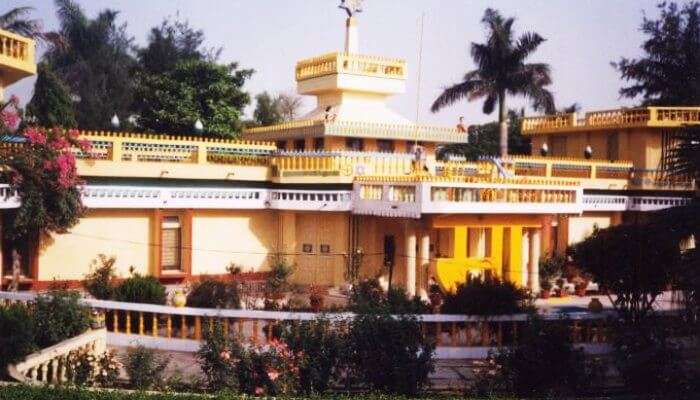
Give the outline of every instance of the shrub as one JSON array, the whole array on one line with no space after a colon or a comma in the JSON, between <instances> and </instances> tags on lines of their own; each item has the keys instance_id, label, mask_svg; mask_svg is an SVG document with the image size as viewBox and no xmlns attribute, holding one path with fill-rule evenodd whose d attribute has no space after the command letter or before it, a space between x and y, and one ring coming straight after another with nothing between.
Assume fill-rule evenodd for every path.
<instances>
[{"instance_id":1,"label":"shrub","mask_svg":"<svg viewBox=\"0 0 700 400\"><path fill-rule=\"evenodd\" d=\"M403 288L399 287L392 287L386 294L382 289L377 279L367 279L353 287L349 301L349 307L351 311L358 313L364 313L387 312L397 314L419 314L431 312L428 304L422 300L419 296L414 296L411 300Z\"/></svg>"},{"instance_id":2,"label":"shrub","mask_svg":"<svg viewBox=\"0 0 700 400\"><path fill-rule=\"evenodd\" d=\"M539 265L539 278L542 289L548 290L552 287L554 280L561 276L564 270L566 263L566 257L555 252L554 254L548 255L540 260Z\"/></svg>"},{"instance_id":3,"label":"shrub","mask_svg":"<svg viewBox=\"0 0 700 400\"><path fill-rule=\"evenodd\" d=\"M240 308L240 298L236 282L228 282L211 279L205 279L191 285L190 290L187 296L187 304L189 307L206 308L218 308L235 309Z\"/></svg>"},{"instance_id":4,"label":"shrub","mask_svg":"<svg viewBox=\"0 0 700 400\"><path fill-rule=\"evenodd\" d=\"M212 329L204 331L204 342L197 353L197 358L206 377L209 390L214 391L228 390L241 392L253 395L290 395L295 393L298 387L298 378L299 370L296 356L287 345L275 340L271 341L269 345L252 347L247 350L236 341L224 335L223 326L218 322L212 325Z\"/></svg>"},{"instance_id":5,"label":"shrub","mask_svg":"<svg viewBox=\"0 0 700 400\"><path fill-rule=\"evenodd\" d=\"M91 320L91 313L88 307L80 303L80 295L76 292L64 290L55 290L47 294L37 296L33 312L36 328L36 343L41 348L45 348L83 333L89 329Z\"/></svg>"},{"instance_id":6,"label":"shrub","mask_svg":"<svg viewBox=\"0 0 700 400\"><path fill-rule=\"evenodd\" d=\"M448 293L445 297L441 312L448 314L489 315L511 314L525 312L530 306L529 301L530 297L526 290L518 288L511 282L503 281L493 277L489 277L482 280L475 279L463 284L458 285L455 293Z\"/></svg>"},{"instance_id":7,"label":"shrub","mask_svg":"<svg viewBox=\"0 0 700 400\"><path fill-rule=\"evenodd\" d=\"M27 355L36 350L36 346L34 342L35 336L35 324L32 316L26 306L17 303L0 308L0 378L4 376L8 365L15 363L23 359Z\"/></svg>"},{"instance_id":8,"label":"shrub","mask_svg":"<svg viewBox=\"0 0 700 400\"><path fill-rule=\"evenodd\" d=\"M114 296L115 300L125 302L153 304L166 304L166 291L164 286L154 276L143 276L136 273L125 280L115 288Z\"/></svg>"},{"instance_id":9,"label":"shrub","mask_svg":"<svg viewBox=\"0 0 700 400\"><path fill-rule=\"evenodd\" d=\"M659 318L651 318L643 323L627 324L620 322L613 325L614 349L615 363L628 390L635 394L657 396L677 399L696 398L697 392L700 388L700 372L694 364L685 362L687 357L695 357L682 348L681 342L669 340L669 322Z\"/></svg>"},{"instance_id":10,"label":"shrub","mask_svg":"<svg viewBox=\"0 0 700 400\"><path fill-rule=\"evenodd\" d=\"M91 272L85 276L85 279L83 285L88 292L97 299L106 300L112 299L114 294L114 285L113 281L115 277L114 265L116 261L115 256L108 257L103 254L99 254L97 258L91 263Z\"/></svg>"},{"instance_id":11,"label":"shrub","mask_svg":"<svg viewBox=\"0 0 700 400\"><path fill-rule=\"evenodd\" d=\"M235 391L239 389L238 374L236 360L242 356L243 350L241 346L235 341L224 335L223 326L218 320L211 328L203 330L203 337L204 341L196 355L201 368L205 375L208 389L212 391L218 391L226 389Z\"/></svg>"},{"instance_id":12,"label":"shrub","mask_svg":"<svg viewBox=\"0 0 700 400\"><path fill-rule=\"evenodd\" d=\"M345 337L331 327L331 323L326 319L321 318L311 321L304 321L298 324L291 324L286 326L282 334L282 339L294 353L299 354L299 386L302 394L317 394L324 393L329 387L331 383L339 378L341 370L344 366L344 353Z\"/></svg>"},{"instance_id":13,"label":"shrub","mask_svg":"<svg viewBox=\"0 0 700 400\"><path fill-rule=\"evenodd\" d=\"M373 314L358 314L353 321L348 336L348 350L349 360L356 375L364 382L368 383L371 388L375 390L407 395L414 395L419 392L422 387L428 383L428 374L434 369L434 344L423 335L418 320L413 316L406 315L395 317L387 313L375 313Z\"/></svg>"},{"instance_id":14,"label":"shrub","mask_svg":"<svg viewBox=\"0 0 700 400\"><path fill-rule=\"evenodd\" d=\"M161 356L153 350L140 345L136 347L128 350L123 361L125 371L129 379L130 387L140 390L144 390L156 388L161 388L163 381L163 374L170 361L169 357Z\"/></svg>"},{"instance_id":15,"label":"shrub","mask_svg":"<svg viewBox=\"0 0 700 400\"><path fill-rule=\"evenodd\" d=\"M525 329L520 332L517 344L490 353L486 364L491 367L478 372L474 390L478 396L493 395L520 396L535 398L565 396L573 394L581 390L586 379L583 351L572 346L567 320L562 320L545 322L533 313Z\"/></svg>"},{"instance_id":16,"label":"shrub","mask_svg":"<svg viewBox=\"0 0 700 400\"><path fill-rule=\"evenodd\" d=\"M68 377L71 382L78 386L98 386L108 388L114 387L117 381L122 364L116 358L114 352L108 351L101 355L96 355L87 350L82 350L70 354L67 361Z\"/></svg>"},{"instance_id":17,"label":"shrub","mask_svg":"<svg viewBox=\"0 0 700 400\"><path fill-rule=\"evenodd\" d=\"M288 264L286 260L281 255L277 255L271 267L270 275L266 280L266 285L267 289L270 294L278 294L288 289L288 279L292 274L294 269L292 265Z\"/></svg>"}]
</instances>

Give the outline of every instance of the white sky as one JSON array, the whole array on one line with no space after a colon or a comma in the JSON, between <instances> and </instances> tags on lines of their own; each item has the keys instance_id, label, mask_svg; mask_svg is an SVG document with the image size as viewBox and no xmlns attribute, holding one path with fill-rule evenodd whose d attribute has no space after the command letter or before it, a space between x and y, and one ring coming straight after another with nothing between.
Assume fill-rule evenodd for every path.
<instances>
[{"instance_id":1,"label":"white sky","mask_svg":"<svg viewBox=\"0 0 700 400\"><path fill-rule=\"evenodd\" d=\"M469 43L484 41L484 29L479 21L486 7L497 8L504 16L516 16L515 33L533 30L548 39L529 61L550 63L554 82L551 88L559 107L578 102L587 110L615 108L634 103L619 99L618 90L622 83L610 63L621 56L638 57L643 38L638 29L644 12L651 16L658 15L654 0L503 0L499 1L435 0L365 0L364 12L359 17L360 49L362 53L407 59L410 74L407 93L390 99L390 106L408 118L414 119L416 114L417 84L418 23L421 14L425 13L422 78L420 96L419 122L453 126L460 114L471 124L494 120L497 114L483 115L480 102L462 102L433 115L428 108L444 86L458 81L473 65L468 53ZM107 7L121 11L119 21L128 23L128 30L138 44L144 44L151 26L160 24L164 17L178 14L193 26L204 30L208 46L223 47L221 62L238 61L243 68L255 68L256 72L245 88L253 95L264 90L273 92L294 90L294 64L300 59L342 49L344 30L344 11L337 8L338 0L81 0L84 10L91 17ZM47 29L56 29L57 23L52 0L3 0L0 12L15 6L28 5L36 7L35 17L42 19ZM7 89L7 94L17 93L25 102L31 95L34 80L29 78ZM520 107L524 102L514 98L509 106Z\"/></svg>"}]
</instances>

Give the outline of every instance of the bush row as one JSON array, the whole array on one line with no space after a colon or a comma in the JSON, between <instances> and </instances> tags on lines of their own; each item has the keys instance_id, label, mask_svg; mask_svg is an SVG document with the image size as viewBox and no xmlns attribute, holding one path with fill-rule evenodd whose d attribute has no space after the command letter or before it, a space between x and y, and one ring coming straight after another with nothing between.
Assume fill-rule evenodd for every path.
<instances>
[{"instance_id":1,"label":"bush row","mask_svg":"<svg viewBox=\"0 0 700 400\"><path fill-rule=\"evenodd\" d=\"M39 295L34 303L28 306L18 303L0 307L0 376L4 376L8 365L20 361L27 355L41 348L45 348L85 332L90 326L91 316L90 309L80 303L79 293L62 290L56 290L47 294Z\"/></svg>"}]
</instances>

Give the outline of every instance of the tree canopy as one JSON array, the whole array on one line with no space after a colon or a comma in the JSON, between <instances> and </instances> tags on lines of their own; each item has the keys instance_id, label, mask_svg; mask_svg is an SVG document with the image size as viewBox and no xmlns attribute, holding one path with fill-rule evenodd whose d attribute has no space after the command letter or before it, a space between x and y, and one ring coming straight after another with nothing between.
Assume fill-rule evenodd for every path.
<instances>
[{"instance_id":1,"label":"tree canopy","mask_svg":"<svg viewBox=\"0 0 700 400\"><path fill-rule=\"evenodd\" d=\"M282 121L282 116L280 110L280 102L279 97L273 97L266 91L255 96L256 103L256 107L253 114L254 121L257 125L264 126L276 124Z\"/></svg>"},{"instance_id":2,"label":"tree canopy","mask_svg":"<svg viewBox=\"0 0 700 400\"><path fill-rule=\"evenodd\" d=\"M644 18L640 29L647 38L641 45L644 55L638 58L622 58L611 65L619 71L621 78L630 83L620 89L620 96L630 98L641 98L642 105L671 105L675 106L700 104L700 3L692 1L680 7L674 2L659 4L660 15L658 19Z\"/></svg>"},{"instance_id":3,"label":"tree canopy","mask_svg":"<svg viewBox=\"0 0 700 400\"><path fill-rule=\"evenodd\" d=\"M249 69L238 69L237 64L219 65L213 62L202 60L191 60L178 63L173 70L158 74L146 74L141 77L136 93L136 107L140 112L137 118L137 125L146 131L165 132L177 134L192 134L195 121L200 120L204 126L204 133L208 135L229 137L235 136L240 132L242 125L241 117L243 108L250 102L249 95L241 88L254 71Z\"/></svg>"},{"instance_id":4,"label":"tree canopy","mask_svg":"<svg viewBox=\"0 0 700 400\"><path fill-rule=\"evenodd\" d=\"M38 73L33 96L27 106L27 115L33 119L32 122L38 125L51 128L56 127L61 127L70 128L75 126L76 122L69 89L56 75L52 70L50 64L43 62L38 65Z\"/></svg>"},{"instance_id":5,"label":"tree canopy","mask_svg":"<svg viewBox=\"0 0 700 400\"><path fill-rule=\"evenodd\" d=\"M123 121L127 121L130 111L133 98L134 82L132 76L135 65L133 38L126 33L126 24L118 25L117 21L118 11L106 9L102 11L93 19L88 18L80 6L72 0L55 0L59 25L60 43L51 47L43 59L51 64L56 74L70 88L74 101L74 111L77 124L81 129L106 129L110 127L110 120L115 113Z\"/></svg>"}]
</instances>

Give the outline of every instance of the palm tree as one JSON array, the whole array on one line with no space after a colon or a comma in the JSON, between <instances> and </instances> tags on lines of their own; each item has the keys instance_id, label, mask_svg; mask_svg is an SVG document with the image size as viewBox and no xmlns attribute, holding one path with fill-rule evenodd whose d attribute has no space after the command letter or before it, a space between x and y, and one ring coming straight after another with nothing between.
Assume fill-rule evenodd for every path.
<instances>
[{"instance_id":1,"label":"palm tree","mask_svg":"<svg viewBox=\"0 0 700 400\"><path fill-rule=\"evenodd\" d=\"M34 39L43 39L42 25L40 20L32 19L27 19L26 16L35 10L33 7L24 6L13 8L3 14L0 15L0 28L27 37Z\"/></svg>"},{"instance_id":2,"label":"palm tree","mask_svg":"<svg viewBox=\"0 0 700 400\"><path fill-rule=\"evenodd\" d=\"M549 64L540 63L525 63L525 61L545 39L538 34L529 32L522 35L515 41L512 29L514 18L503 18L498 11L487 8L482 20L489 32L486 43L471 43L471 55L478 68L466 73L462 81L444 89L443 93L434 101L430 111L435 112L464 98L470 101L484 97L483 112L487 114L492 113L497 102L499 111L499 144L501 157L507 156L508 152L507 108L506 103L506 95L521 95L530 100L534 109L552 113L555 109L553 95L543 87L551 84Z\"/></svg>"}]
</instances>

